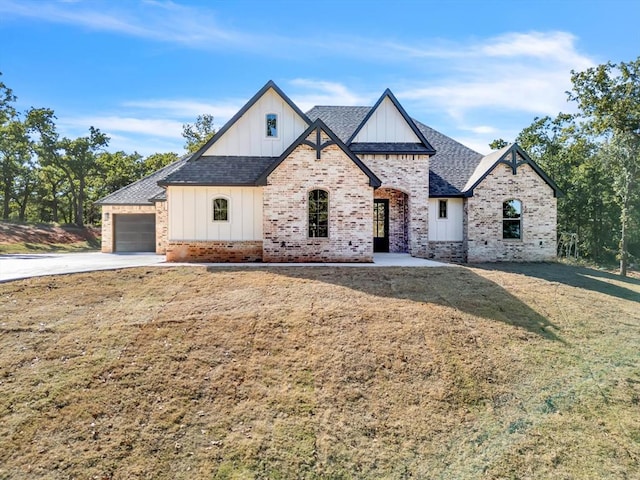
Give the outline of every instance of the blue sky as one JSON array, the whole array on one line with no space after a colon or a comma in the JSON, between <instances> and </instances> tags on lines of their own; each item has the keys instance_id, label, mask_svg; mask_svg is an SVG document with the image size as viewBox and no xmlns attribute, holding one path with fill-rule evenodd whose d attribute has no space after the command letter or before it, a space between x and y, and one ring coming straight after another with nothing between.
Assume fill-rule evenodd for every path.
<instances>
[{"instance_id":1,"label":"blue sky","mask_svg":"<svg viewBox=\"0 0 640 480\"><path fill-rule=\"evenodd\" d=\"M0 0L0 70L3 82L18 96L18 107L23 110L31 106L53 108L62 135L85 136L92 125L111 135L110 149L147 154L170 151L183 152L182 124L194 122L198 114L211 113L219 128L266 82L272 79L305 111L315 105L372 105L386 88L390 88L411 116L485 154L492 139L500 137L510 141L537 116L573 111L564 94L570 87L570 70L582 70L607 61L631 61L640 55L640 2L632 0L446 1L320 1L72 0L58 1Z\"/></svg>"}]
</instances>

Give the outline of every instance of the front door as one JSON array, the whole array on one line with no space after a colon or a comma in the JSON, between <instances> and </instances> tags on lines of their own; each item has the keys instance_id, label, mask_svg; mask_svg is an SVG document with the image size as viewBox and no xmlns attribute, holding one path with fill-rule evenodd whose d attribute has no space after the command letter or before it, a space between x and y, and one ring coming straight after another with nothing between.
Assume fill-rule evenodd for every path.
<instances>
[{"instance_id":1,"label":"front door","mask_svg":"<svg viewBox=\"0 0 640 480\"><path fill-rule=\"evenodd\" d=\"M389 199L374 199L374 252L389 252Z\"/></svg>"}]
</instances>

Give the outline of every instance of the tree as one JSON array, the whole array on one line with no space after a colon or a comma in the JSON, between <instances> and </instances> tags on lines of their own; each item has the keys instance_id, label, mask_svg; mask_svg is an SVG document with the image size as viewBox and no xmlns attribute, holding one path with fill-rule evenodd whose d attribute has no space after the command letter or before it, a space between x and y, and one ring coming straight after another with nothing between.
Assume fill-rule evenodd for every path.
<instances>
[{"instance_id":1,"label":"tree","mask_svg":"<svg viewBox=\"0 0 640 480\"><path fill-rule=\"evenodd\" d=\"M194 153L206 143L216 132L214 125L214 117L209 114L198 115L195 124L184 124L183 129L182 136L186 139L185 148L189 153Z\"/></svg>"},{"instance_id":2,"label":"tree","mask_svg":"<svg viewBox=\"0 0 640 480\"><path fill-rule=\"evenodd\" d=\"M608 142L606 158L615 176L616 196L620 210L620 239L619 244L620 276L626 276L629 257L628 249L630 225L629 205L634 196L639 181L638 177L640 158L640 57L633 62L615 64L611 62L591 68L583 72L572 72L572 91L568 93L569 100L576 101L587 128L595 134L603 136Z\"/></svg>"},{"instance_id":3,"label":"tree","mask_svg":"<svg viewBox=\"0 0 640 480\"><path fill-rule=\"evenodd\" d=\"M489 147L493 150L498 150L503 148L507 146L508 142L501 138L497 139L494 139L489 145Z\"/></svg>"},{"instance_id":4,"label":"tree","mask_svg":"<svg viewBox=\"0 0 640 480\"><path fill-rule=\"evenodd\" d=\"M87 182L90 176L98 173L96 155L100 150L108 145L109 138L98 129L93 127L89 127L89 136L79 137L73 140L66 138L60 139L54 123L55 116L53 111L49 109L33 109L28 116L27 120L29 127L40 136L35 148L40 160L41 164L45 166L50 165L57 167L63 172L68 182L71 196L74 223L80 226L84 226L84 212Z\"/></svg>"},{"instance_id":5,"label":"tree","mask_svg":"<svg viewBox=\"0 0 640 480\"><path fill-rule=\"evenodd\" d=\"M601 152L604 164L609 165L613 176L613 186L615 193L615 197L620 208L620 226L621 230L619 244L620 268L620 275L626 276L629 259L629 232L632 220L631 207L638 199L638 192L636 187L640 181L640 163L639 159L640 145L640 136L627 133L617 133L604 147Z\"/></svg>"},{"instance_id":6,"label":"tree","mask_svg":"<svg viewBox=\"0 0 640 480\"><path fill-rule=\"evenodd\" d=\"M87 181L90 175L97 172L96 153L102 148L108 146L109 138L98 129L93 127L89 127L90 132L89 136L79 137L73 140L63 138L61 145L65 152L63 170L68 170L71 183L76 186L76 202L74 211L75 215L75 224L79 226L84 226L84 211L86 196L86 191Z\"/></svg>"},{"instance_id":7,"label":"tree","mask_svg":"<svg viewBox=\"0 0 640 480\"><path fill-rule=\"evenodd\" d=\"M178 154L172 152L166 153L155 153L151 155L144 159L143 163L143 167L142 176L148 175L174 162L179 159Z\"/></svg>"}]
</instances>

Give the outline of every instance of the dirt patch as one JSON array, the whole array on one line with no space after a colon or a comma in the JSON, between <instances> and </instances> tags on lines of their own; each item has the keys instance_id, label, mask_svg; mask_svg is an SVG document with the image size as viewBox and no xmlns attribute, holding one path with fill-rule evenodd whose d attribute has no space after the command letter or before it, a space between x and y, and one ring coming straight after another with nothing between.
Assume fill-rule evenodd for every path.
<instances>
[{"instance_id":1,"label":"dirt patch","mask_svg":"<svg viewBox=\"0 0 640 480\"><path fill-rule=\"evenodd\" d=\"M21 253L31 251L59 251L90 250L100 248L100 229L96 227L61 226L49 224L24 224L5 222L0 222L0 253Z\"/></svg>"},{"instance_id":2,"label":"dirt patch","mask_svg":"<svg viewBox=\"0 0 640 480\"><path fill-rule=\"evenodd\" d=\"M636 478L640 473L640 370L637 349L640 339L639 281L606 277L560 265L526 267L394 268L147 268L33 279L0 285L0 478L345 478L474 478Z\"/></svg>"},{"instance_id":3,"label":"dirt patch","mask_svg":"<svg viewBox=\"0 0 640 480\"><path fill-rule=\"evenodd\" d=\"M73 243L91 240L94 241L99 238L100 232L99 228L93 227L59 226L48 224L20 224L0 222L0 243L19 243L24 242L46 244L56 244Z\"/></svg>"}]
</instances>

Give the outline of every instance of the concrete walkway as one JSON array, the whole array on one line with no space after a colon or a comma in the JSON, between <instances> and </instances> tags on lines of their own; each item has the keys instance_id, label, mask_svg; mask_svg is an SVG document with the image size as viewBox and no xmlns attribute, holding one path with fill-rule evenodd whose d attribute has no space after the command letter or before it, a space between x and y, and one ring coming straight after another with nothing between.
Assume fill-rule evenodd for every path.
<instances>
[{"instance_id":1,"label":"concrete walkway","mask_svg":"<svg viewBox=\"0 0 640 480\"><path fill-rule=\"evenodd\" d=\"M0 254L0 282L40 276L64 274L145 266L159 266L170 267L179 265L213 267L287 267L317 267L328 266L351 267L430 267L453 266L449 264L411 257L407 254L378 253L374 255L374 263L233 263L197 263L165 263L165 255L158 255L150 253L132 253L106 254L98 252L88 253L50 254Z\"/></svg>"}]
</instances>

